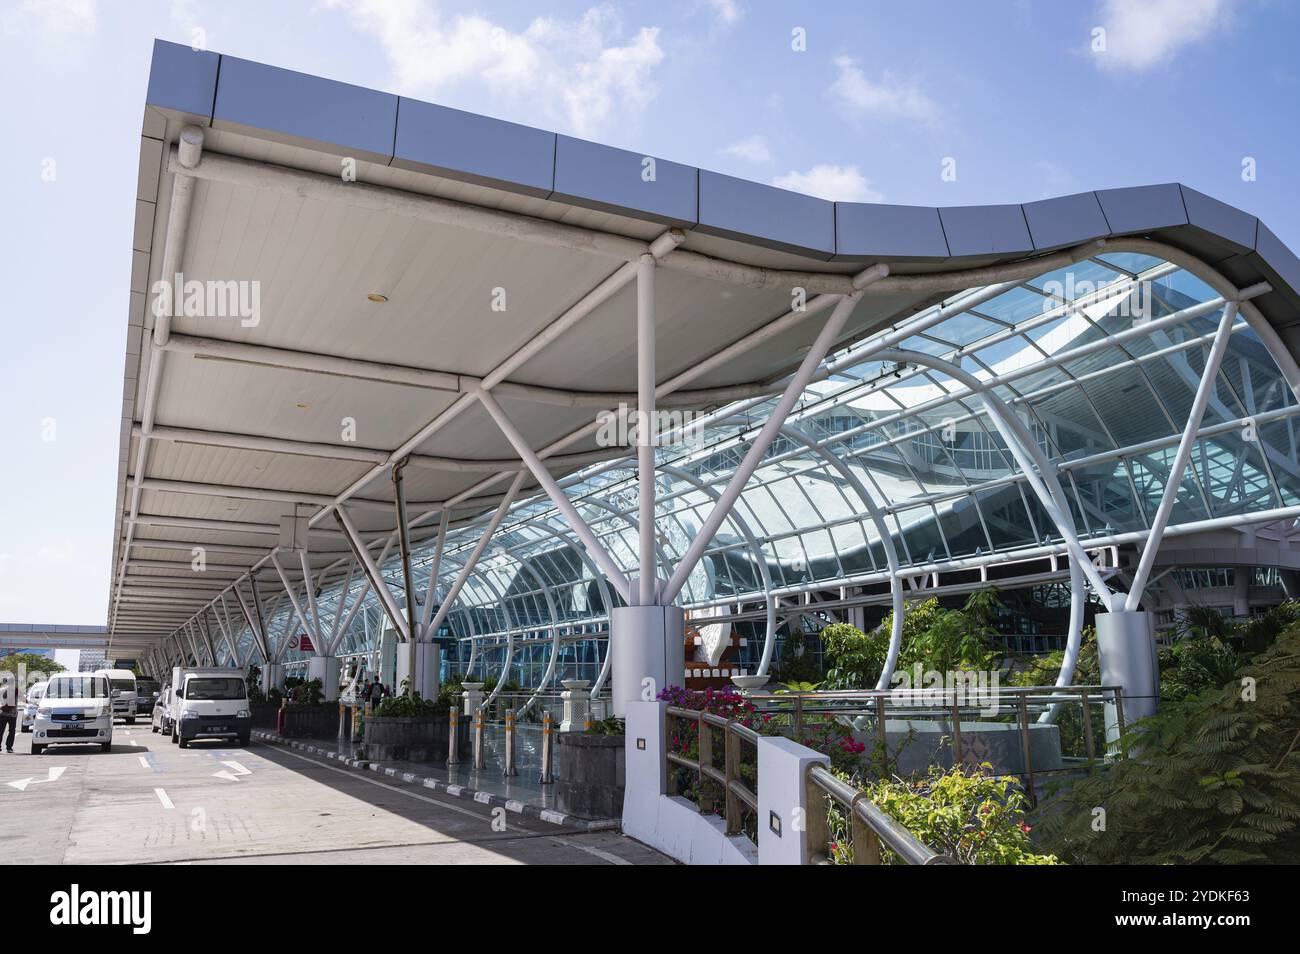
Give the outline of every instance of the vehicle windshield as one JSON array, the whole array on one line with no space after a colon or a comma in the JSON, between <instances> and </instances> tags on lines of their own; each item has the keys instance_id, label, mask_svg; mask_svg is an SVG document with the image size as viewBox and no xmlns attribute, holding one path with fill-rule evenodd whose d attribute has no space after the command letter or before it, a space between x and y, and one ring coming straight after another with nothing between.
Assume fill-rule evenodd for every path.
<instances>
[{"instance_id":1,"label":"vehicle windshield","mask_svg":"<svg viewBox=\"0 0 1300 954\"><path fill-rule=\"evenodd\" d=\"M235 700L245 698L245 691L243 679L238 678L198 678L192 679L185 685L185 698L191 700Z\"/></svg>"},{"instance_id":2,"label":"vehicle windshield","mask_svg":"<svg viewBox=\"0 0 1300 954\"><path fill-rule=\"evenodd\" d=\"M113 689L120 691L134 692L136 688L135 680L123 679L112 679L111 684Z\"/></svg>"},{"instance_id":3,"label":"vehicle windshield","mask_svg":"<svg viewBox=\"0 0 1300 954\"><path fill-rule=\"evenodd\" d=\"M153 695L159 691L160 687L158 682L151 680L137 680L136 684L137 694L144 695Z\"/></svg>"},{"instance_id":4,"label":"vehicle windshield","mask_svg":"<svg viewBox=\"0 0 1300 954\"><path fill-rule=\"evenodd\" d=\"M101 699L109 697L108 680L101 676L59 676L50 680L44 696L53 699Z\"/></svg>"}]
</instances>

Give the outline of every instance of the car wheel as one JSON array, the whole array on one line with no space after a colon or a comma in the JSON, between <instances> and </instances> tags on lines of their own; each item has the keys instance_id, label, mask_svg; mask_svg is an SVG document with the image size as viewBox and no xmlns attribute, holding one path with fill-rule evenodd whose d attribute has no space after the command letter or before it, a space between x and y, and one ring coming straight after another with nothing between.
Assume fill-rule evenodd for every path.
<instances>
[{"instance_id":1,"label":"car wheel","mask_svg":"<svg viewBox=\"0 0 1300 954\"><path fill-rule=\"evenodd\" d=\"M101 749L103 752L107 752L111 751L112 744L110 740L110 742L101 743Z\"/></svg>"},{"instance_id":2,"label":"car wheel","mask_svg":"<svg viewBox=\"0 0 1300 954\"><path fill-rule=\"evenodd\" d=\"M159 733L159 727L155 725L151 725L151 732L155 734Z\"/></svg>"},{"instance_id":3,"label":"car wheel","mask_svg":"<svg viewBox=\"0 0 1300 954\"><path fill-rule=\"evenodd\" d=\"M32 744L31 751L31 755L40 755L46 746L34 743Z\"/></svg>"},{"instance_id":4,"label":"car wheel","mask_svg":"<svg viewBox=\"0 0 1300 954\"><path fill-rule=\"evenodd\" d=\"M179 741L177 732L174 725L171 732L171 740L174 745Z\"/></svg>"},{"instance_id":5,"label":"car wheel","mask_svg":"<svg viewBox=\"0 0 1300 954\"><path fill-rule=\"evenodd\" d=\"M241 735L238 740L241 747L248 747L250 743L250 735Z\"/></svg>"},{"instance_id":6,"label":"car wheel","mask_svg":"<svg viewBox=\"0 0 1300 954\"><path fill-rule=\"evenodd\" d=\"M189 741L183 738L180 738L178 744L179 744L179 748L184 749L188 748L189 744Z\"/></svg>"},{"instance_id":7,"label":"car wheel","mask_svg":"<svg viewBox=\"0 0 1300 954\"><path fill-rule=\"evenodd\" d=\"M20 731L24 734L30 733L32 731L30 727L22 727Z\"/></svg>"}]
</instances>

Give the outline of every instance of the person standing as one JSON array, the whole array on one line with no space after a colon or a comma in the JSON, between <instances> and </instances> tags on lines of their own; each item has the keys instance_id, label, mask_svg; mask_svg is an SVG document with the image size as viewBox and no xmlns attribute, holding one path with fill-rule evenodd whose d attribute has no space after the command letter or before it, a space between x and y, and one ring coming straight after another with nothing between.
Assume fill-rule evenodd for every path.
<instances>
[{"instance_id":1,"label":"person standing","mask_svg":"<svg viewBox=\"0 0 1300 954\"><path fill-rule=\"evenodd\" d=\"M7 728L7 739L5 743L5 751L12 754L17 720L16 688L11 685L3 687L3 695L0 699L0 736L2 736Z\"/></svg>"}]
</instances>

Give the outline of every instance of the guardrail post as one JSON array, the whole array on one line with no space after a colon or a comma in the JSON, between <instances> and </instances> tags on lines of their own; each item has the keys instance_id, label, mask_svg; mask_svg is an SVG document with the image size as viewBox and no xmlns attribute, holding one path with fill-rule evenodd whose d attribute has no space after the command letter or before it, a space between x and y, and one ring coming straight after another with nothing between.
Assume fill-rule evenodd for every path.
<instances>
[{"instance_id":1,"label":"guardrail post","mask_svg":"<svg viewBox=\"0 0 1300 954\"><path fill-rule=\"evenodd\" d=\"M952 730L954 757L954 767L960 767L963 763L963 756L961 722L961 710L957 699L956 690L954 690L954 700L951 708Z\"/></svg>"},{"instance_id":2,"label":"guardrail post","mask_svg":"<svg viewBox=\"0 0 1300 954\"><path fill-rule=\"evenodd\" d=\"M458 737L459 733L459 714L453 699L453 703L449 711L449 748L447 762L448 766L460 764Z\"/></svg>"},{"instance_id":3,"label":"guardrail post","mask_svg":"<svg viewBox=\"0 0 1300 954\"><path fill-rule=\"evenodd\" d=\"M1022 691L1018 696L1019 722L1021 735L1024 766L1024 775L1026 783L1026 792L1031 805L1036 804L1036 799L1034 791L1034 782L1027 700L1026 694Z\"/></svg>"},{"instance_id":4,"label":"guardrail post","mask_svg":"<svg viewBox=\"0 0 1300 954\"><path fill-rule=\"evenodd\" d=\"M711 728L704 718L705 712L701 710L697 713L698 751L698 762L701 769L699 773L699 797L696 805L701 813L705 812L708 808L716 808L716 806L708 803L704 793L707 776L703 773L703 766L712 766L712 743Z\"/></svg>"},{"instance_id":5,"label":"guardrail post","mask_svg":"<svg viewBox=\"0 0 1300 954\"><path fill-rule=\"evenodd\" d=\"M513 709L508 709L505 715L505 740L504 775L508 777L517 776L516 761L516 727L515 723L516 715Z\"/></svg>"},{"instance_id":6,"label":"guardrail post","mask_svg":"<svg viewBox=\"0 0 1300 954\"><path fill-rule=\"evenodd\" d=\"M726 825L726 833L732 835L740 833L742 829L742 804L738 795L733 792L733 782L739 779L740 741L739 736L733 731L730 722L724 730L724 762Z\"/></svg>"},{"instance_id":7,"label":"guardrail post","mask_svg":"<svg viewBox=\"0 0 1300 954\"><path fill-rule=\"evenodd\" d=\"M757 835L759 864L811 865L814 852L825 852L828 837L825 799L810 788L807 778L809 767L815 764L829 767L829 757L781 736L761 736L757 742Z\"/></svg>"},{"instance_id":8,"label":"guardrail post","mask_svg":"<svg viewBox=\"0 0 1300 954\"><path fill-rule=\"evenodd\" d=\"M473 766L476 771L485 768L484 735L484 714L481 708L474 712L473 731Z\"/></svg>"},{"instance_id":9,"label":"guardrail post","mask_svg":"<svg viewBox=\"0 0 1300 954\"><path fill-rule=\"evenodd\" d=\"M542 736L541 765L539 781L542 784L551 784L555 781L552 772L552 749L554 733L553 718L549 710L544 710L542 725Z\"/></svg>"},{"instance_id":10,"label":"guardrail post","mask_svg":"<svg viewBox=\"0 0 1300 954\"><path fill-rule=\"evenodd\" d=\"M879 837L857 810L857 799L867 797L865 793L861 793L849 807L847 814L849 819L852 844L854 865L881 865L881 843Z\"/></svg>"},{"instance_id":11,"label":"guardrail post","mask_svg":"<svg viewBox=\"0 0 1300 954\"><path fill-rule=\"evenodd\" d=\"M1082 689L1080 693L1083 729L1086 755L1089 761L1093 761L1095 757L1095 746L1089 704L1089 695L1086 689Z\"/></svg>"}]
</instances>

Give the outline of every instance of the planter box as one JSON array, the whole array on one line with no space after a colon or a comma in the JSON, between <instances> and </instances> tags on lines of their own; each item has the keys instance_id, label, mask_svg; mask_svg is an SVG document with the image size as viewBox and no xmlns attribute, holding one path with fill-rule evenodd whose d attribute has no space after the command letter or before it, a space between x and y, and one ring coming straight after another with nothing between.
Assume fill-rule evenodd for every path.
<instances>
[{"instance_id":1,"label":"planter box","mask_svg":"<svg viewBox=\"0 0 1300 954\"><path fill-rule=\"evenodd\" d=\"M339 715L337 706L331 704L318 706L286 707L282 735L286 737L332 739L338 736Z\"/></svg>"},{"instance_id":2,"label":"planter box","mask_svg":"<svg viewBox=\"0 0 1300 954\"><path fill-rule=\"evenodd\" d=\"M365 718L364 738L366 758L379 762L395 760L418 761L445 763L448 755L449 737L448 716L382 717L372 715ZM467 720L462 719L459 726L458 747L462 759L471 758L471 728Z\"/></svg>"},{"instance_id":3,"label":"planter box","mask_svg":"<svg viewBox=\"0 0 1300 954\"><path fill-rule=\"evenodd\" d=\"M276 729L279 704L269 703L251 703L250 708L252 719L252 724L255 728L268 729Z\"/></svg>"},{"instance_id":4,"label":"planter box","mask_svg":"<svg viewBox=\"0 0 1300 954\"><path fill-rule=\"evenodd\" d=\"M557 734L555 752L556 797L558 811L592 819L622 818L625 783L625 737L570 732Z\"/></svg>"}]
</instances>

